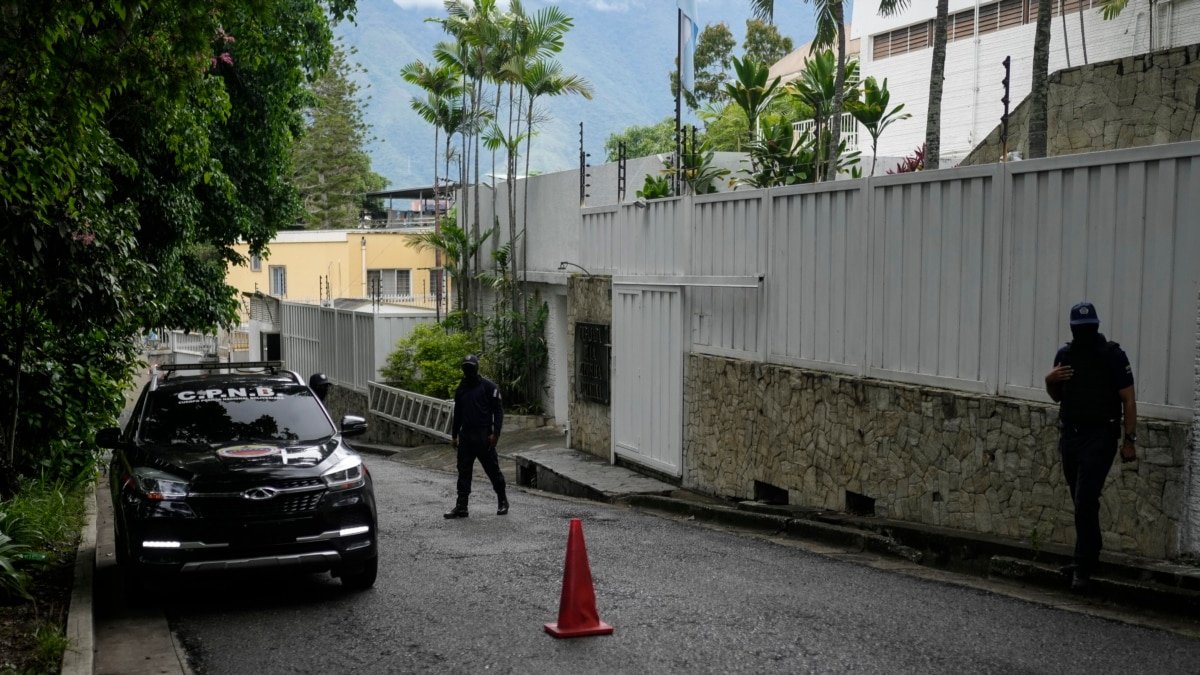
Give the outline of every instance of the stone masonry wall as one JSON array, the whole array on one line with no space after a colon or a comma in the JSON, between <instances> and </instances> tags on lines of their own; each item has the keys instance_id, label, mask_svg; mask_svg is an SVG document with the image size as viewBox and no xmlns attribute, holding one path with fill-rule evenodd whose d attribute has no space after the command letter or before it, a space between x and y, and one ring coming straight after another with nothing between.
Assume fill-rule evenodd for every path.
<instances>
[{"instance_id":1,"label":"stone masonry wall","mask_svg":"<svg viewBox=\"0 0 1200 675\"><path fill-rule=\"evenodd\" d=\"M1134 147L1200 139L1200 44L1061 70L1050 75L1047 110L1047 155L1051 156ZM1009 148L1028 158L1027 122L1029 107L1027 98L1010 115ZM961 166L998 162L1000 151L999 126L964 159Z\"/></svg>"},{"instance_id":2,"label":"stone masonry wall","mask_svg":"<svg viewBox=\"0 0 1200 675\"><path fill-rule=\"evenodd\" d=\"M570 428L570 441L573 448L607 459L611 456L611 410L610 406L576 398L575 326L576 322L612 325L612 291L611 276L583 276L576 274L569 279L568 286L567 348L568 352L568 416Z\"/></svg>"},{"instance_id":3,"label":"stone masonry wall","mask_svg":"<svg viewBox=\"0 0 1200 675\"><path fill-rule=\"evenodd\" d=\"M685 390L684 487L728 497L753 498L755 480L787 490L790 504L839 510L846 508L846 490L873 498L878 516L1005 536L1033 543L1074 543L1072 508L1057 452L1057 409L1053 406L695 354L688 356ZM1102 498L1101 514L1106 549L1166 558L1178 552L1186 477L1185 456L1192 447L1190 424L1140 419L1139 461L1125 465L1116 460Z\"/></svg>"}]
</instances>

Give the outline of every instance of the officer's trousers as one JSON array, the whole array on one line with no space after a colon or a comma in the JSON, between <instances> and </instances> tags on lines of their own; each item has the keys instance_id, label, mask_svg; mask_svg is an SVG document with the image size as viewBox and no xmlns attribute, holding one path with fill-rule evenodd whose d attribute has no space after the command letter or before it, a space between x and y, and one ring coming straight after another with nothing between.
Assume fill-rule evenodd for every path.
<instances>
[{"instance_id":1,"label":"officer's trousers","mask_svg":"<svg viewBox=\"0 0 1200 675\"><path fill-rule=\"evenodd\" d=\"M1102 538L1099 517L1099 501L1103 487L1116 455L1119 429L1115 424L1091 427L1076 427L1064 426L1061 431L1059 447L1062 458L1064 476L1068 485L1074 504L1074 516L1076 536L1075 561L1078 570L1085 575L1091 573L1097 565L1102 544Z\"/></svg>"},{"instance_id":2,"label":"officer's trousers","mask_svg":"<svg viewBox=\"0 0 1200 675\"><path fill-rule=\"evenodd\" d=\"M498 497L505 497L506 482L498 464L498 457L496 449L488 444L488 431L470 431L463 429L460 434L457 452L457 469L458 473L457 490L459 502L465 503L471 491L474 462L478 460L489 478Z\"/></svg>"}]
</instances>

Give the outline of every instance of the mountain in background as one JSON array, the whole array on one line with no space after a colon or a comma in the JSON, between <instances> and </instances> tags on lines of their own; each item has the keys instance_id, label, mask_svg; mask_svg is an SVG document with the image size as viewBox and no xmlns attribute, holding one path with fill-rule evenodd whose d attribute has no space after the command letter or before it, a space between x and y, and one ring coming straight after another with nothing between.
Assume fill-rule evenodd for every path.
<instances>
[{"instance_id":1,"label":"mountain in background","mask_svg":"<svg viewBox=\"0 0 1200 675\"><path fill-rule=\"evenodd\" d=\"M531 173L545 173L578 167L579 123L584 123L584 148L592 165L604 162L603 142L609 135L632 125L648 125L674 115L674 100L669 91L668 77L676 56L676 3L670 0L560 0L556 3L574 19L574 28L567 34L565 50L557 56L568 73L581 75L592 85L595 95L591 101L576 96L541 99L538 107L552 118L541 127L533 143ZM346 46L358 50L353 57L367 69L359 78L366 89L365 116L375 138L366 146L375 171L387 177L392 188L426 185L432 182L433 129L410 108L410 98L420 92L400 78L399 71L408 62L419 59L431 62L434 43L448 38L438 24L426 22L425 18L445 15L440 0L360 0L356 23L344 23L335 30ZM725 21L740 44L734 53L740 56L746 18L751 17L749 0L701 0L697 3L700 25ZM810 6L797 0L776 1L776 25L799 45L810 40L813 32ZM532 12L548 4L547 0L525 0L526 10Z\"/></svg>"}]
</instances>

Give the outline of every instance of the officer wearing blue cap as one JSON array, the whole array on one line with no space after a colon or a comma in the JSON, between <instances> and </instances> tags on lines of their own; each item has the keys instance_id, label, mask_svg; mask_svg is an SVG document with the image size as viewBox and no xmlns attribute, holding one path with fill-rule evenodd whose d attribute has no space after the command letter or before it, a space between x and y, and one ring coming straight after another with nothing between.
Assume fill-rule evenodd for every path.
<instances>
[{"instance_id":1,"label":"officer wearing blue cap","mask_svg":"<svg viewBox=\"0 0 1200 675\"><path fill-rule=\"evenodd\" d=\"M499 467L496 447L503 425L503 411L500 391L495 383L478 374L479 361L476 355L466 355L461 365L463 376L455 392L452 425L452 445L457 449L457 501L455 507L443 516L448 519L469 517L468 503L475 460L479 461L490 480L498 498L497 515L506 515L509 509L504 476Z\"/></svg>"},{"instance_id":2,"label":"officer wearing blue cap","mask_svg":"<svg viewBox=\"0 0 1200 675\"><path fill-rule=\"evenodd\" d=\"M1071 308L1069 322L1073 339L1057 351L1053 368L1045 377L1046 391L1054 401L1060 404L1060 449L1064 473L1075 507L1076 542L1071 582L1072 591L1085 591L1098 562L1102 542L1099 518L1099 501L1103 486L1116 454L1119 440L1122 462L1136 460L1136 400L1131 366L1125 353L1116 342L1109 342L1099 331L1100 321L1093 303L1080 301Z\"/></svg>"}]
</instances>

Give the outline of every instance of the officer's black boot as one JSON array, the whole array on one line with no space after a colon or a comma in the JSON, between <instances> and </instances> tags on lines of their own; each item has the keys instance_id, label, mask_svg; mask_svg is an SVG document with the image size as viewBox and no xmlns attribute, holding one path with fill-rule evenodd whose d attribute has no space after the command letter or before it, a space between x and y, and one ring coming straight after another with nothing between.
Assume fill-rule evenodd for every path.
<instances>
[{"instance_id":1,"label":"officer's black boot","mask_svg":"<svg viewBox=\"0 0 1200 675\"><path fill-rule=\"evenodd\" d=\"M459 495L455 507L450 511L444 514L444 518L448 519L459 518L465 518L469 516L468 507L468 501L466 496Z\"/></svg>"},{"instance_id":2,"label":"officer's black boot","mask_svg":"<svg viewBox=\"0 0 1200 675\"><path fill-rule=\"evenodd\" d=\"M509 510L509 504L506 497L506 493L502 490L497 494L498 498L498 502L497 515L506 515Z\"/></svg>"}]
</instances>

